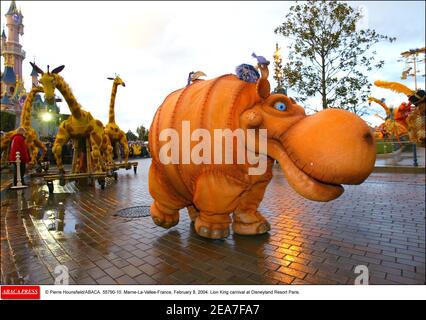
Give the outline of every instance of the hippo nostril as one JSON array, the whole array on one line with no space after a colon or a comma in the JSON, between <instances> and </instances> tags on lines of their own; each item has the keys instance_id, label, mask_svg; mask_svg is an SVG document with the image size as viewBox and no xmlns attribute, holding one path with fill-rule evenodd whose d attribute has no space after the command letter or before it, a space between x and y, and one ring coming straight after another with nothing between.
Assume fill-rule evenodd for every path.
<instances>
[{"instance_id":1,"label":"hippo nostril","mask_svg":"<svg viewBox=\"0 0 426 320\"><path fill-rule=\"evenodd\" d=\"M367 144L371 145L373 142L373 137L371 133L369 132L368 132L363 135L363 139L367 142Z\"/></svg>"}]
</instances>

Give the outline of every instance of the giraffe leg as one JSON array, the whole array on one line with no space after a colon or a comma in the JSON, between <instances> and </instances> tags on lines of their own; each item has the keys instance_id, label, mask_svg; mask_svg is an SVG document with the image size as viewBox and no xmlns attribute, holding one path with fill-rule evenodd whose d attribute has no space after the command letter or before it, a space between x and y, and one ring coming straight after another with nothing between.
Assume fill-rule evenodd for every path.
<instances>
[{"instance_id":1,"label":"giraffe leg","mask_svg":"<svg viewBox=\"0 0 426 320\"><path fill-rule=\"evenodd\" d=\"M28 164L30 170L31 169L32 169L34 165L35 165L37 161L38 149L35 145L34 143L31 143L29 147L28 147L30 155L30 160Z\"/></svg>"},{"instance_id":2,"label":"giraffe leg","mask_svg":"<svg viewBox=\"0 0 426 320\"><path fill-rule=\"evenodd\" d=\"M44 159L47 152L47 149L45 145L37 138L36 138L34 142L35 145L42 150L42 154L41 155L40 160L43 160Z\"/></svg>"},{"instance_id":3,"label":"giraffe leg","mask_svg":"<svg viewBox=\"0 0 426 320\"><path fill-rule=\"evenodd\" d=\"M95 173L98 172L102 172L101 163L101 149L103 137L98 134L97 132L93 131L90 134L91 154L93 160L94 168L93 168Z\"/></svg>"},{"instance_id":4,"label":"giraffe leg","mask_svg":"<svg viewBox=\"0 0 426 320\"><path fill-rule=\"evenodd\" d=\"M13 134L13 132L7 132L1 139L0 145L1 149L1 162L4 163L2 162L6 163L8 160L9 148L11 140L11 138Z\"/></svg>"},{"instance_id":5,"label":"giraffe leg","mask_svg":"<svg viewBox=\"0 0 426 320\"><path fill-rule=\"evenodd\" d=\"M129 150L128 143L126 135L122 131L122 135L120 139L120 143L123 149L124 159L124 161L127 165L129 154Z\"/></svg>"},{"instance_id":6,"label":"giraffe leg","mask_svg":"<svg viewBox=\"0 0 426 320\"><path fill-rule=\"evenodd\" d=\"M77 139L73 139L73 147L72 166L72 173L79 173L80 160L79 157L79 140Z\"/></svg>"},{"instance_id":7,"label":"giraffe leg","mask_svg":"<svg viewBox=\"0 0 426 320\"><path fill-rule=\"evenodd\" d=\"M52 151L54 155L56 162L58 168L60 172L64 172L64 168L62 158L62 148L64 144L68 142L70 138L69 134L66 130L61 124L58 131L55 141L53 145Z\"/></svg>"},{"instance_id":8,"label":"giraffe leg","mask_svg":"<svg viewBox=\"0 0 426 320\"><path fill-rule=\"evenodd\" d=\"M102 156L102 164L103 170L106 170L107 166L112 165L113 161L113 156L112 158L113 150L110 140L108 136L109 135L104 134L103 137L101 152Z\"/></svg>"},{"instance_id":9,"label":"giraffe leg","mask_svg":"<svg viewBox=\"0 0 426 320\"><path fill-rule=\"evenodd\" d=\"M107 161L110 165L113 164L113 148L109 139L107 135L105 135L106 137L106 151Z\"/></svg>"}]
</instances>

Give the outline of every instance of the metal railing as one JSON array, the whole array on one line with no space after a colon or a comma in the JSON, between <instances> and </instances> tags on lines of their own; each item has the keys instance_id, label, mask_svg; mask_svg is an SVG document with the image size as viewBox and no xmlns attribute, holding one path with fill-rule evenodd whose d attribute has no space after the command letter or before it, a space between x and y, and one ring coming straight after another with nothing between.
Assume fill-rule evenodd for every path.
<instances>
[{"instance_id":1,"label":"metal railing","mask_svg":"<svg viewBox=\"0 0 426 320\"><path fill-rule=\"evenodd\" d=\"M419 165L424 166L425 158L425 148L419 148L416 144L409 141L398 141L395 139L384 139L377 141L377 160L388 160L394 164L411 166L418 167Z\"/></svg>"}]
</instances>

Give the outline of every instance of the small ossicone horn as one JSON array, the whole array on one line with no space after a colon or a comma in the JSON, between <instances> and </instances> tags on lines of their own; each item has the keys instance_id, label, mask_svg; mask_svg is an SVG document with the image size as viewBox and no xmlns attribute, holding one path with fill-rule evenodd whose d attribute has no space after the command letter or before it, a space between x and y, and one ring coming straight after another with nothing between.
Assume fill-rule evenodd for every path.
<instances>
[{"instance_id":1,"label":"small ossicone horn","mask_svg":"<svg viewBox=\"0 0 426 320\"><path fill-rule=\"evenodd\" d=\"M47 72L49 75L50 71L49 70L50 66L48 64L47 67Z\"/></svg>"}]
</instances>

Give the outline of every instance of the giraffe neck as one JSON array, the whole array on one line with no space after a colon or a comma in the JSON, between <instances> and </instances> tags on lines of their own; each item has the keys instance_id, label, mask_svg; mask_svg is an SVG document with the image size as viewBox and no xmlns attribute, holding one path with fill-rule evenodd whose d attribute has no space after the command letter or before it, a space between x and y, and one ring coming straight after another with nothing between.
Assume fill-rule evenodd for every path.
<instances>
[{"instance_id":1,"label":"giraffe neck","mask_svg":"<svg viewBox=\"0 0 426 320\"><path fill-rule=\"evenodd\" d=\"M56 82L57 80L56 88L60 91L67 103L72 115L76 118L80 118L81 116L81 107L77 100L76 99L70 87L60 75L56 75Z\"/></svg>"},{"instance_id":2,"label":"giraffe neck","mask_svg":"<svg viewBox=\"0 0 426 320\"><path fill-rule=\"evenodd\" d=\"M118 85L118 84L114 82L112 88L111 96L110 100L109 115L109 123L115 123L115 101Z\"/></svg>"},{"instance_id":3,"label":"giraffe neck","mask_svg":"<svg viewBox=\"0 0 426 320\"><path fill-rule=\"evenodd\" d=\"M36 95L38 93L43 91L42 88L38 87L33 87L29 93L28 94L24 102L21 115L21 127L26 128L26 129L31 127L31 115L33 102Z\"/></svg>"}]
</instances>

